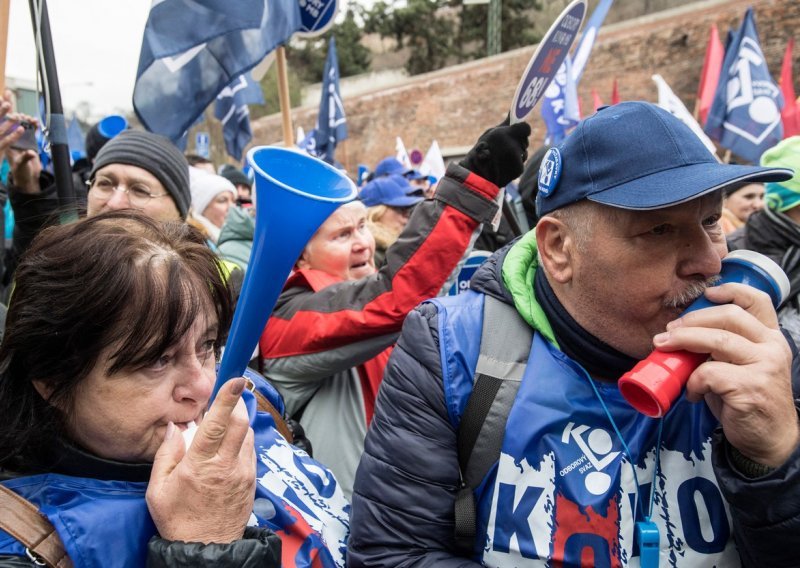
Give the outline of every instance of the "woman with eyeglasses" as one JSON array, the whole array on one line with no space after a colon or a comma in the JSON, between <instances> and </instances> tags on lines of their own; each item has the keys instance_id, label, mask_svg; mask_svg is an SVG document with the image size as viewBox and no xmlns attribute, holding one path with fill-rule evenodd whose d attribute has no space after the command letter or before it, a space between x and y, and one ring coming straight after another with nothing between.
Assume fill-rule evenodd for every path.
<instances>
[{"instance_id":1,"label":"woman with eyeglasses","mask_svg":"<svg viewBox=\"0 0 800 568\"><path fill-rule=\"evenodd\" d=\"M86 186L89 194L84 194L79 187L75 187L82 208L85 198L86 214L89 218L107 210L136 209L158 221L186 220L190 202L188 164L180 151L166 138L146 131L126 130L107 142L97 154ZM41 165L35 152L29 151L20 158L34 170L34 180L22 187L10 184L9 195L15 218L12 247L6 257L6 269L2 283L9 287L18 261L38 233L45 227L58 222L58 214L61 210L57 196L56 187L51 175L41 171ZM0 104L0 118L4 107Z\"/></svg>"}]
</instances>

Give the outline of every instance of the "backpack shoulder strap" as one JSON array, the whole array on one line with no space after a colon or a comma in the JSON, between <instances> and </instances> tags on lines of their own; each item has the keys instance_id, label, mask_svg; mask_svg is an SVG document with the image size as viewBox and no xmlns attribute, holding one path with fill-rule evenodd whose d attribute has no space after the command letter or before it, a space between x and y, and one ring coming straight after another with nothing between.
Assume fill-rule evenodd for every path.
<instances>
[{"instance_id":1,"label":"backpack shoulder strap","mask_svg":"<svg viewBox=\"0 0 800 568\"><path fill-rule=\"evenodd\" d=\"M472 552L477 526L476 507L474 492L500 455L508 415L513 404L526 367L534 331L516 311L515 307L486 294L485 299L480 351L473 382L473 389L461 418L458 433L458 450L461 485L455 504L455 530L456 542L460 550L469 556Z\"/></svg>"},{"instance_id":2,"label":"backpack shoulder strap","mask_svg":"<svg viewBox=\"0 0 800 568\"><path fill-rule=\"evenodd\" d=\"M56 530L47 518L40 514L37 507L29 501L4 486L0 485L0 528L12 536L26 547L26 552L32 562L39 564L43 563L50 568L72 568L72 563Z\"/></svg>"}]
</instances>

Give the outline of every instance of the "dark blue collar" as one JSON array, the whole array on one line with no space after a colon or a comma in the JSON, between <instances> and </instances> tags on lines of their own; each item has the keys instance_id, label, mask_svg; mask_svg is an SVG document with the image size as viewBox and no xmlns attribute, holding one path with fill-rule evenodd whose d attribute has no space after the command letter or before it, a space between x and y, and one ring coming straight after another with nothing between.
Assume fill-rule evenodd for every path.
<instances>
[{"instance_id":1,"label":"dark blue collar","mask_svg":"<svg viewBox=\"0 0 800 568\"><path fill-rule=\"evenodd\" d=\"M534 280L534 290L536 298L544 311L553 329L555 336L562 351L578 363L595 379L614 382L633 367L639 361L620 352L589 333L578 324L560 303L541 269L537 269Z\"/></svg>"}]
</instances>

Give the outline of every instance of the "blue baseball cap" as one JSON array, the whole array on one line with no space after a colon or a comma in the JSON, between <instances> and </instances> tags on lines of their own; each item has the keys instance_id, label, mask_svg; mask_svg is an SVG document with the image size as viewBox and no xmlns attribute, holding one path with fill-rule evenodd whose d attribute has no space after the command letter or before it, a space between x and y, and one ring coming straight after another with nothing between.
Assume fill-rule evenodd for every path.
<instances>
[{"instance_id":1,"label":"blue baseball cap","mask_svg":"<svg viewBox=\"0 0 800 568\"><path fill-rule=\"evenodd\" d=\"M395 207L408 207L414 205L423 200L424 197L422 189L412 187L404 177L400 175L392 175L373 179L362 188L358 198L368 207L380 205L385 205Z\"/></svg>"},{"instance_id":2,"label":"blue baseball cap","mask_svg":"<svg viewBox=\"0 0 800 568\"><path fill-rule=\"evenodd\" d=\"M639 101L631 101L599 109L597 113L581 122L560 146L548 150L539 169L536 209L540 217L560 208L585 199L613 207L634 210L646 210L663 208L686 202L733 184L784 181L793 176L791 169L722 164L716 158L687 126L670 113L653 104Z\"/></svg>"},{"instance_id":3,"label":"blue baseball cap","mask_svg":"<svg viewBox=\"0 0 800 568\"><path fill-rule=\"evenodd\" d=\"M412 171L404 166L400 161L393 157L387 157L380 161L376 166L373 176L378 177L390 175L404 175Z\"/></svg>"}]
</instances>

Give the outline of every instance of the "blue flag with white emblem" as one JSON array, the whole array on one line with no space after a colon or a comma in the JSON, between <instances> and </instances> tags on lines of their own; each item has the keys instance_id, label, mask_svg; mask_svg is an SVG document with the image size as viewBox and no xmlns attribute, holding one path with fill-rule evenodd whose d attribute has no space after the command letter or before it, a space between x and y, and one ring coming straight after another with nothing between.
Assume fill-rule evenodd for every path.
<instances>
[{"instance_id":1,"label":"blue flag with white emblem","mask_svg":"<svg viewBox=\"0 0 800 568\"><path fill-rule=\"evenodd\" d=\"M331 36L324 72L318 122L315 134L315 154L330 164L334 164L334 154L337 143L347 138L348 133L339 84L339 66L336 52L335 39Z\"/></svg>"},{"instance_id":2,"label":"blue flag with white emblem","mask_svg":"<svg viewBox=\"0 0 800 568\"><path fill-rule=\"evenodd\" d=\"M589 19L576 49L573 57L563 62L554 79L547 88L541 107L541 113L547 129L546 143L550 145L559 144L566 136L568 129L575 126L581 120L576 108L572 103L577 100L577 85L581 77L591 51L598 32L614 0L601 0Z\"/></svg>"},{"instance_id":3,"label":"blue flag with white emblem","mask_svg":"<svg viewBox=\"0 0 800 568\"><path fill-rule=\"evenodd\" d=\"M177 141L193 122L224 88L263 59L265 55L287 41L301 26L299 3L294 0L154 0L145 29L133 97L133 105L137 115L147 129Z\"/></svg>"},{"instance_id":4,"label":"blue flag with white emblem","mask_svg":"<svg viewBox=\"0 0 800 568\"><path fill-rule=\"evenodd\" d=\"M760 45L752 8L748 8L741 26L730 41L726 51L716 92L704 130L714 140L735 154L757 164L762 153L780 141L783 134L781 111L785 103L779 88L772 79Z\"/></svg>"},{"instance_id":5,"label":"blue flag with white emblem","mask_svg":"<svg viewBox=\"0 0 800 568\"><path fill-rule=\"evenodd\" d=\"M216 100L214 116L223 123L223 135L227 153L235 159L241 161L244 148L252 138L252 130L250 125L248 104L264 104L263 93L258 83L253 80L249 73L240 76L232 83L221 91Z\"/></svg>"}]
</instances>

